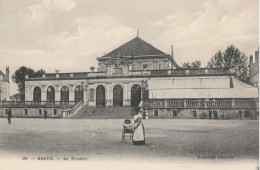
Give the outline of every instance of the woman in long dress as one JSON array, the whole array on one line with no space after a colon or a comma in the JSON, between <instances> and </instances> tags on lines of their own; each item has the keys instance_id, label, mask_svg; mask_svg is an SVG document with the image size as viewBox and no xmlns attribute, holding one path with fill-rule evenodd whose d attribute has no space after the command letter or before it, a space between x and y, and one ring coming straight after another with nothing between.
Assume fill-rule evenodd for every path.
<instances>
[{"instance_id":1,"label":"woman in long dress","mask_svg":"<svg viewBox=\"0 0 260 170\"><path fill-rule=\"evenodd\" d=\"M144 145L145 143L145 133L144 126L142 122L142 120L143 114L142 116L143 111L141 108L138 113L134 116L134 126L133 139L132 137L133 141L133 144L138 145Z\"/></svg>"}]
</instances>

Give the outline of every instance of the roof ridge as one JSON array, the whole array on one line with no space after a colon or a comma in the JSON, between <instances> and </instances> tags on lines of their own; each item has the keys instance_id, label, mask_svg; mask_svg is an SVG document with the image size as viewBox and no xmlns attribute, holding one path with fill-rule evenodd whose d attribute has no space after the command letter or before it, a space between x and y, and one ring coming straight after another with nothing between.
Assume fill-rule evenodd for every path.
<instances>
[{"instance_id":1,"label":"roof ridge","mask_svg":"<svg viewBox=\"0 0 260 170\"><path fill-rule=\"evenodd\" d=\"M131 56L133 52L134 52L138 53L134 55L138 56L145 55L156 55L167 54L162 51L158 49L149 43L145 41L139 37L136 37L127 42L115 49L101 57L99 58L107 57L111 57L115 55L117 55L118 52L122 54L120 55L127 56Z\"/></svg>"}]
</instances>

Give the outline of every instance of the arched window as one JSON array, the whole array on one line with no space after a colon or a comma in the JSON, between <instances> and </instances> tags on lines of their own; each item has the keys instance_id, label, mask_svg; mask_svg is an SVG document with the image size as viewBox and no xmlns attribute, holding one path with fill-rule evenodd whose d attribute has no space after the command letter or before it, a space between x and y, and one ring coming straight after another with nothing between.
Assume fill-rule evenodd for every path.
<instances>
[{"instance_id":1,"label":"arched window","mask_svg":"<svg viewBox=\"0 0 260 170\"><path fill-rule=\"evenodd\" d=\"M99 107L104 107L105 105L105 87L101 85L99 85L96 89L96 106Z\"/></svg>"},{"instance_id":2,"label":"arched window","mask_svg":"<svg viewBox=\"0 0 260 170\"><path fill-rule=\"evenodd\" d=\"M82 86L77 86L75 89L75 104L79 103L77 102L83 101L83 90Z\"/></svg>"},{"instance_id":3,"label":"arched window","mask_svg":"<svg viewBox=\"0 0 260 170\"><path fill-rule=\"evenodd\" d=\"M116 85L115 87L114 85L113 92L113 105L116 106L123 106L123 89L120 85Z\"/></svg>"},{"instance_id":4,"label":"arched window","mask_svg":"<svg viewBox=\"0 0 260 170\"><path fill-rule=\"evenodd\" d=\"M54 87L50 86L47 88L47 103L50 104L54 104L55 98L55 91Z\"/></svg>"},{"instance_id":5,"label":"arched window","mask_svg":"<svg viewBox=\"0 0 260 170\"><path fill-rule=\"evenodd\" d=\"M33 91L33 101L37 103L40 102L41 102L41 88L37 86L36 86Z\"/></svg>"},{"instance_id":6,"label":"arched window","mask_svg":"<svg viewBox=\"0 0 260 170\"><path fill-rule=\"evenodd\" d=\"M60 96L61 100L61 104L66 105L70 104L69 103L69 88L67 86L63 86L61 89L61 98Z\"/></svg>"},{"instance_id":7,"label":"arched window","mask_svg":"<svg viewBox=\"0 0 260 170\"><path fill-rule=\"evenodd\" d=\"M131 89L131 106L135 106L136 107L140 104L141 100L141 87L138 85L133 85Z\"/></svg>"}]
</instances>

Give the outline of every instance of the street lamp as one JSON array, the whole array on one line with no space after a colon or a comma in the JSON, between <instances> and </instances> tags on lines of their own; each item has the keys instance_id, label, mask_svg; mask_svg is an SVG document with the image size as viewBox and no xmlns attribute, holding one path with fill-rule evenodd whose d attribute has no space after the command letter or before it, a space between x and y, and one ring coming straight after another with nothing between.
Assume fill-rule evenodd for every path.
<instances>
[{"instance_id":1,"label":"street lamp","mask_svg":"<svg viewBox=\"0 0 260 170\"><path fill-rule=\"evenodd\" d=\"M82 96L81 94L82 98L82 101L84 101L84 82L82 80L81 85L81 90Z\"/></svg>"},{"instance_id":2,"label":"street lamp","mask_svg":"<svg viewBox=\"0 0 260 170\"><path fill-rule=\"evenodd\" d=\"M1 88L1 85L0 87L0 102L2 99L2 95L1 95L3 92Z\"/></svg>"}]
</instances>

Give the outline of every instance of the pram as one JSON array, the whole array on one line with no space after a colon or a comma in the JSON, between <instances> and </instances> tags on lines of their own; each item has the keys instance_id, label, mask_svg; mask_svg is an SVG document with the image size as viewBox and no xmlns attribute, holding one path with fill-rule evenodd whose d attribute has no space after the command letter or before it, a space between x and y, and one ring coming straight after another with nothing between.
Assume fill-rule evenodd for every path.
<instances>
[{"instance_id":1,"label":"pram","mask_svg":"<svg viewBox=\"0 0 260 170\"><path fill-rule=\"evenodd\" d=\"M133 136L133 126L131 122L131 120L127 119L126 119L123 124L122 137L122 142L125 142L125 138L128 137L130 137L131 140Z\"/></svg>"}]
</instances>

